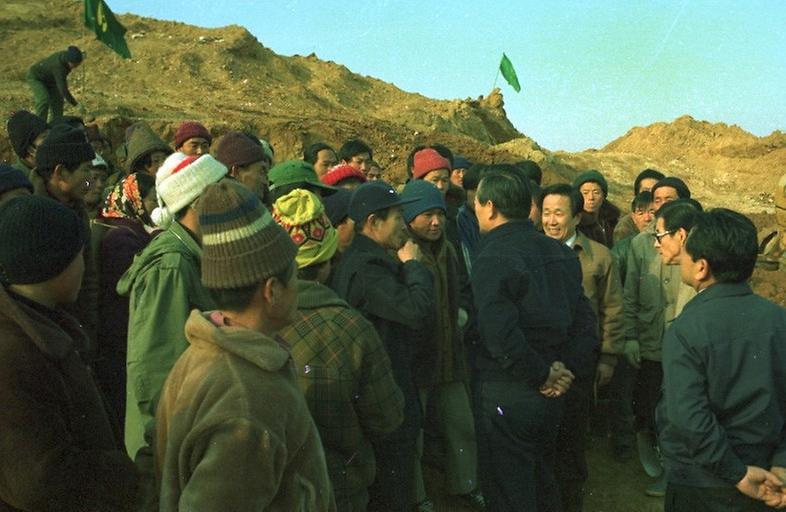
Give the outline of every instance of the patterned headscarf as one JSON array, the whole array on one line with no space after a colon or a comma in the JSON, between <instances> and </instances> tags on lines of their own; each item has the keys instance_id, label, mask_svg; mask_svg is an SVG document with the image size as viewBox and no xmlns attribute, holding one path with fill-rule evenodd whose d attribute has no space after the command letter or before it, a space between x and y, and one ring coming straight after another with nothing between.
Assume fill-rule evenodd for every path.
<instances>
[{"instance_id":1,"label":"patterned headscarf","mask_svg":"<svg viewBox=\"0 0 786 512\"><path fill-rule=\"evenodd\" d=\"M155 178L143 173L134 173L129 175L115 185L106 199L100 215L105 218L126 218L139 220L145 224L151 224L149 214L144 210L143 199L155 186Z\"/></svg>"}]
</instances>

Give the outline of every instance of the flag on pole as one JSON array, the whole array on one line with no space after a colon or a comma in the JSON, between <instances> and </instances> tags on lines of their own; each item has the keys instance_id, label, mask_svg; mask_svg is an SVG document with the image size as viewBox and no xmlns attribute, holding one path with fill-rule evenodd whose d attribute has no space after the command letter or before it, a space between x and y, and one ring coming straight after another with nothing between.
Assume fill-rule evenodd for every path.
<instances>
[{"instance_id":1,"label":"flag on pole","mask_svg":"<svg viewBox=\"0 0 786 512\"><path fill-rule=\"evenodd\" d=\"M502 58L499 67L501 73L510 86L517 92L520 92L521 88L514 68L511 62L507 56L503 53Z\"/></svg>"},{"instance_id":2,"label":"flag on pole","mask_svg":"<svg viewBox=\"0 0 786 512\"><path fill-rule=\"evenodd\" d=\"M131 58L130 52L124 37L126 30L117 20L112 12L107 5L104 0L84 0L84 22L86 27L94 31L98 40L105 44L123 58Z\"/></svg>"}]
</instances>

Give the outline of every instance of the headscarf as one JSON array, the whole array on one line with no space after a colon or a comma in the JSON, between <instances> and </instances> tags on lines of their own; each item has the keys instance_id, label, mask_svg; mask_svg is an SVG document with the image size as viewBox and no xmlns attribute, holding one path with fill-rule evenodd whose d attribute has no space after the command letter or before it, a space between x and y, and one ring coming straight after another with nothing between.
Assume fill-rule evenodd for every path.
<instances>
[{"instance_id":1,"label":"headscarf","mask_svg":"<svg viewBox=\"0 0 786 512\"><path fill-rule=\"evenodd\" d=\"M155 186L155 178L144 173L132 173L116 184L106 199L100 215L105 218L125 218L138 220L145 224L151 225L150 217L144 208L143 199Z\"/></svg>"}]
</instances>

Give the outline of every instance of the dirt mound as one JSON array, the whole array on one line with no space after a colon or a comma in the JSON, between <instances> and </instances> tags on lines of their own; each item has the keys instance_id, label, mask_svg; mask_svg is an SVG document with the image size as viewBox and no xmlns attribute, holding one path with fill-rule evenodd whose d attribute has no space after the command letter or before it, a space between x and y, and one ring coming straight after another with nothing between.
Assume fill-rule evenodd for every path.
<instances>
[{"instance_id":1,"label":"dirt mound","mask_svg":"<svg viewBox=\"0 0 786 512\"><path fill-rule=\"evenodd\" d=\"M592 150L574 154L556 153L575 168L596 168L607 174L611 180L623 185L620 191L625 203L633 195L630 187L636 174L645 167L655 167L668 174L678 176L686 180L695 196L705 204L719 206L729 206L749 213L763 210L770 211L773 205L772 193L779 177L786 172L786 134L777 131L766 137L758 137L736 126L696 120L689 116L683 116L670 123L657 123L644 127L636 127L599 150Z\"/></svg>"},{"instance_id":2,"label":"dirt mound","mask_svg":"<svg viewBox=\"0 0 786 512\"><path fill-rule=\"evenodd\" d=\"M28 66L52 52L73 43L88 52L85 64L68 78L73 93L107 132L115 144L121 141L124 128L135 119L144 119L170 140L178 123L187 118L203 121L216 135L237 128L252 130L273 143L280 159L301 156L303 147L320 139L337 146L347 138L360 136L378 150L377 159L396 176L402 176L405 156L414 145L439 141L474 159L486 159L498 153L487 148L522 136L506 117L503 98L498 90L477 99L442 101L408 93L380 80L355 74L342 65L318 59L315 55L282 57L260 44L245 28L234 26L210 29L130 15L118 17L128 30L126 37L133 54L133 60L120 59L82 26L82 2L9 0L0 5L1 54L19 56L0 60L0 111L7 112L21 108L32 109L32 98L23 78ZM11 157L7 140L3 140L0 156Z\"/></svg>"}]
</instances>

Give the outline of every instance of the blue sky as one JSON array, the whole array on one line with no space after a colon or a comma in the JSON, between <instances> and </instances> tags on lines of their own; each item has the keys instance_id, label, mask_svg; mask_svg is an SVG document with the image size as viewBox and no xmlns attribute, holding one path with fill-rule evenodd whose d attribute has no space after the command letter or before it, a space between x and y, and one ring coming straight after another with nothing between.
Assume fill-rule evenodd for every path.
<instances>
[{"instance_id":1,"label":"blue sky","mask_svg":"<svg viewBox=\"0 0 786 512\"><path fill-rule=\"evenodd\" d=\"M759 136L786 129L786 2L781 0L733 2L709 1L530 1L508 2L471 1L435 2L379 0L318 1L180 0L107 0L111 10L211 27L239 24L247 28L263 45L282 55L316 53L319 58L345 64L351 71L388 81L405 90L440 99L473 98L491 91L503 50L514 64L523 90L516 94L500 76L496 83L504 92L506 113L515 126L547 149L573 151L602 146L632 128L689 114L700 120L736 124Z\"/></svg>"}]
</instances>

